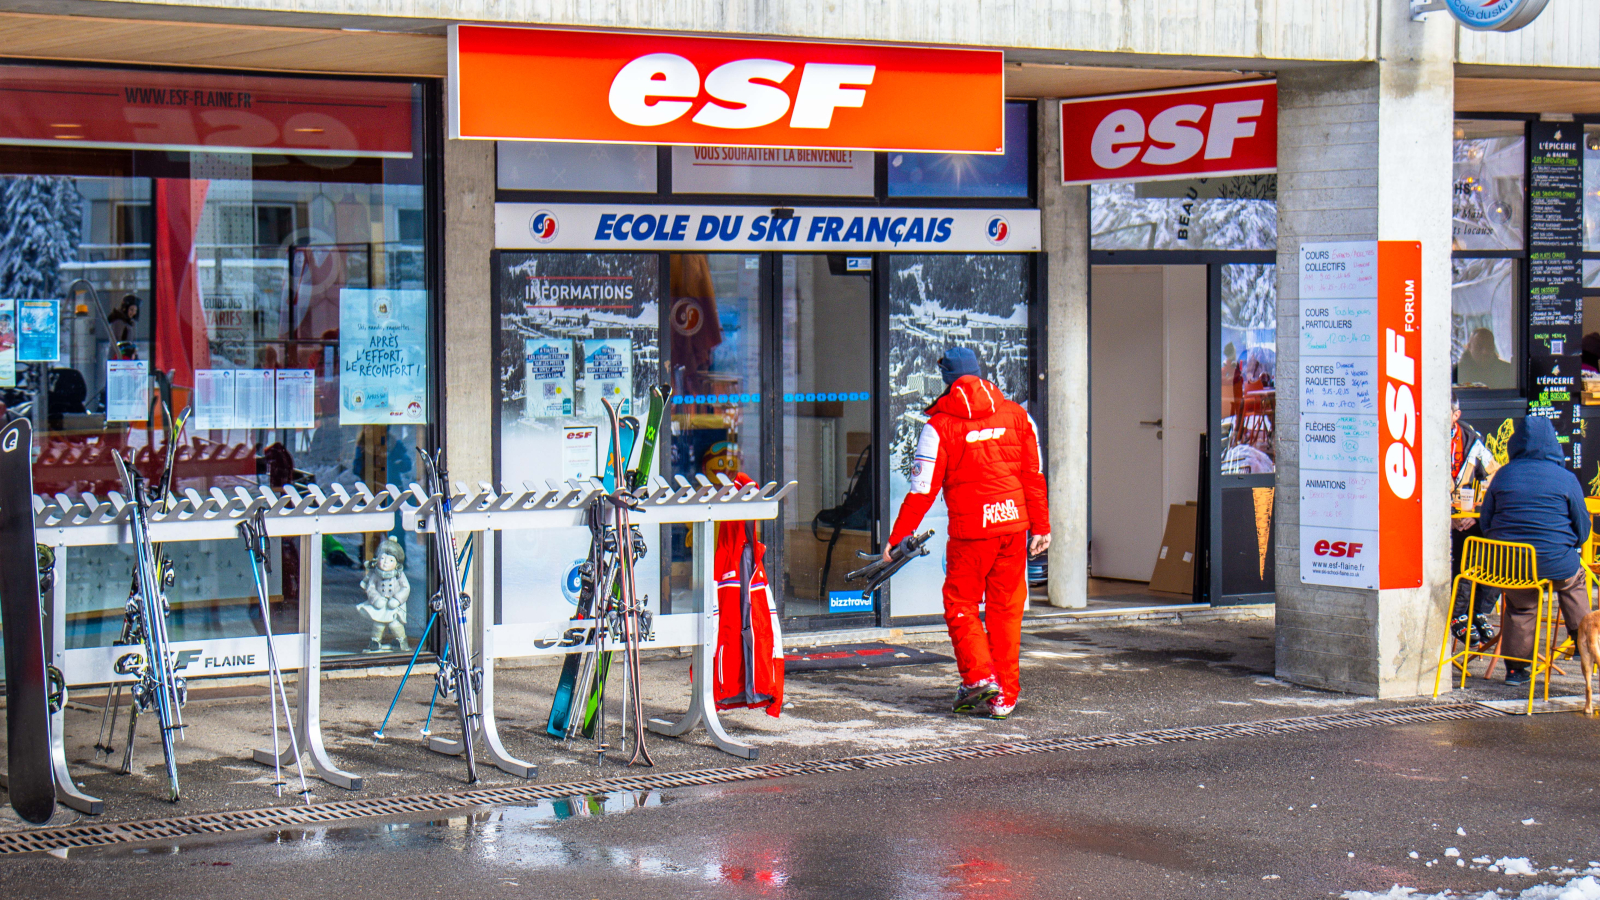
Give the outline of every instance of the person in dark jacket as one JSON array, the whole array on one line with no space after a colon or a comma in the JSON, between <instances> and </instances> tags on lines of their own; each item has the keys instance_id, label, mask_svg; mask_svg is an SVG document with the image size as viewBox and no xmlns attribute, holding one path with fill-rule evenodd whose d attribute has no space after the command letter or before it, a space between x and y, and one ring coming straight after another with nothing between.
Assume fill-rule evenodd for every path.
<instances>
[{"instance_id":1,"label":"person in dark jacket","mask_svg":"<svg viewBox=\"0 0 1600 900\"><path fill-rule=\"evenodd\" d=\"M1566 464L1553 427L1547 418L1530 415L1518 423L1508 445L1509 461L1496 473L1479 508L1479 525L1489 539L1532 544L1536 551L1538 576L1552 581L1569 634L1576 635L1579 623L1590 610L1580 550L1590 535L1590 523L1581 486ZM1511 658L1532 658L1538 590L1505 590L1505 623L1500 653ZM1507 662L1507 684L1526 684L1529 677L1527 663Z\"/></svg>"}]
</instances>

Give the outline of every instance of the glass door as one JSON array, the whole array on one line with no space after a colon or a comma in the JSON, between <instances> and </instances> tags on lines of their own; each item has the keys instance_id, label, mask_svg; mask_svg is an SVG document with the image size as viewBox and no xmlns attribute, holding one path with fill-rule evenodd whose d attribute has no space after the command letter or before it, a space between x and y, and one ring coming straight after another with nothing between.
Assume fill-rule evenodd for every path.
<instances>
[{"instance_id":1,"label":"glass door","mask_svg":"<svg viewBox=\"0 0 1600 900\"><path fill-rule=\"evenodd\" d=\"M774 477L764 445L763 362L766 358L764 271L762 254L672 254L669 261L670 287L667 317L670 323L669 370L673 392L670 473L685 477L745 474L762 483ZM692 612L693 556L688 525L670 527L670 612Z\"/></svg>"},{"instance_id":2,"label":"glass door","mask_svg":"<svg viewBox=\"0 0 1600 900\"><path fill-rule=\"evenodd\" d=\"M873 458L873 389L876 378L871 257L783 254L776 263L780 312L778 360L781 380L781 478L798 482L798 492L783 507L780 579L776 586L785 618L801 629L877 623L876 606L844 581L845 573L862 565L856 551L873 551L878 509Z\"/></svg>"}]
</instances>

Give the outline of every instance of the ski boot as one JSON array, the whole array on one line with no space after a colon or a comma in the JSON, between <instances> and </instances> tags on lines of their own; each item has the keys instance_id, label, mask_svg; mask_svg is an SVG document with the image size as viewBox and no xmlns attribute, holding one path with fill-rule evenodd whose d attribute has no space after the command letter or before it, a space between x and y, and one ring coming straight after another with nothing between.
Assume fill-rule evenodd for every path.
<instances>
[{"instance_id":1,"label":"ski boot","mask_svg":"<svg viewBox=\"0 0 1600 900\"><path fill-rule=\"evenodd\" d=\"M1484 649L1491 645L1499 636L1498 630L1492 626L1488 616L1484 614L1479 614L1473 617L1473 623L1478 649Z\"/></svg>"},{"instance_id":2,"label":"ski boot","mask_svg":"<svg viewBox=\"0 0 1600 900\"><path fill-rule=\"evenodd\" d=\"M988 718L995 720L1007 720L1015 708L1015 703L1007 703L1002 696L997 696L986 703Z\"/></svg>"},{"instance_id":3,"label":"ski boot","mask_svg":"<svg viewBox=\"0 0 1600 900\"><path fill-rule=\"evenodd\" d=\"M1001 693L998 684L992 679L983 679L973 685L962 685L958 687L953 705L953 711L957 713L973 713L985 708L990 701L998 697Z\"/></svg>"}]
</instances>

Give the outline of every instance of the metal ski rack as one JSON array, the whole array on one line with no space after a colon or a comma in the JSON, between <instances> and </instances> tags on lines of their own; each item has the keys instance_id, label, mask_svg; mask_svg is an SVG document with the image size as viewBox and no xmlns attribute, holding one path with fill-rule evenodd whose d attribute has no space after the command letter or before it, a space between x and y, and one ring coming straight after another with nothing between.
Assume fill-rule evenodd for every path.
<instances>
[{"instance_id":1,"label":"metal ski rack","mask_svg":"<svg viewBox=\"0 0 1600 900\"><path fill-rule=\"evenodd\" d=\"M361 788L362 778L336 768L325 750L320 719L322 568L321 535L391 531L404 494L392 484L377 493L358 483L353 491L342 486L273 489L236 487L230 492L215 487L205 494L191 488L177 493L165 511L150 511L150 539L156 543L238 539L238 525L261 509L268 537L308 537L312 552L301 554L300 634L275 634L274 646L287 669L298 669L298 721L292 726L317 775L333 785L352 790ZM114 671L115 659L127 649L117 646L66 650L65 645L67 547L123 544L131 541L130 516L134 505L114 490L103 499L89 493L34 496L36 541L56 548L56 567L47 647L51 663L63 672L69 687L123 683L131 679ZM68 773L62 736L63 711L54 714L52 753L61 802L84 813L99 814L102 802L79 792ZM241 638L175 642L173 652L208 651L218 656L266 658L264 636ZM226 677L267 671L265 664L227 667L207 674ZM255 749L252 756L257 763L273 765L272 751Z\"/></svg>"},{"instance_id":2,"label":"metal ski rack","mask_svg":"<svg viewBox=\"0 0 1600 900\"><path fill-rule=\"evenodd\" d=\"M631 492L642 501L630 514L634 525L690 524L694 530L694 554L701 594L700 611L689 613L657 613L653 621L654 634L640 644L643 649L695 647L691 694L687 712L675 722L654 718L649 723L652 733L680 737L702 722L716 747L744 759L757 759L757 748L729 737L720 721L712 694L717 634L717 611L714 559L714 524L721 521L772 520L778 516L780 502L796 488L796 483L737 486L719 474L717 484L698 474L693 483L679 475L671 483L655 475L647 486ZM458 533L485 532L478 542L480 563L476 575L475 630L483 669L482 716L484 735L491 759L505 772L531 778L535 767L508 755L498 734L494 706L494 663L495 659L571 653L575 647L564 636L577 625L570 619L539 623L498 624L495 619L494 579L496 547L486 532L584 527L587 507L607 493L597 479L542 488L500 489L482 481L475 491L458 481L450 501L453 524ZM401 508L405 529L423 533L432 528L432 510L443 499L434 495L415 507ZM463 752L457 742L430 737L430 749L452 755Z\"/></svg>"}]
</instances>

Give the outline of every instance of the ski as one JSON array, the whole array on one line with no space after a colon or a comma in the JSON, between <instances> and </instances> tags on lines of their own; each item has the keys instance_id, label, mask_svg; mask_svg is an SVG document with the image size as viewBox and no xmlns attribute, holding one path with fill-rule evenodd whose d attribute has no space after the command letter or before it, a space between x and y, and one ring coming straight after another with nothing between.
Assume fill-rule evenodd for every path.
<instances>
[{"instance_id":1,"label":"ski","mask_svg":"<svg viewBox=\"0 0 1600 900\"><path fill-rule=\"evenodd\" d=\"M32 502L31 425L27 419L17 419L0 428L0 623L3 627L5 673L8 764L6 786L11 806L24 821L42 825L52 817L56 802L56 788L51 753L51 670L46 661L40 579L45 575L35 538Z\"/></svg>"},{"instance_id":2,"label":"ski","mask_svg":"<svg viewBox=\"0 0 1600 900\"><path fill-rule=\"evenodd\" d=\"M628 487L633 490L646 486L653 469L659 435L668 415L672 388L667 384L659 384L652 389L641 444L641 451L638 464L629 474Z\"/></svg>"},{"instance_id":3,"label":"ski","mask_svg":"<svg viewBox=\"0 0 1600 900\"><path fill-rule=\"evenodd\" d=\"M149 513L152 503L165 499L118 453L112 454L132 508L128 521L135 552L135 569L120 644L142 646L143 653L129 652L118 659L114 667L118 674L133 676L127 746L125 750L123 772L131 772L133 741L139 712L154 712L157 718L168 783L168 800L176 803L181 797L175 757L174 735L184 728L180 711L186 700L186 681L173 671L166 620L170 609L165 590L176 581L172 563L149 538ZM176 440L169 440L163 482L170 485ZM181 431L181 421L174 430Z\"/></svg>"},{"instance_id":4,"label":"ski","mask_svg":"<svg viewBox=\"0 0 1600 900\"><path fill-rule=\"evenodd\" d=\"M846 574L846 583L865 578L869 582L863 589L863 595L869 597L910 561L930 553L925 545L935 532L931 529L923 533L906 538L892 549L890 561L885 561L881 556L861 551L856 554L861 558L874 562Z\"/></svg>"},{"instance_id":5,"label":"ski","mask_svg":"<svg viewBox=\"0 0 1600 900\"><path fill-rule=\"evenodd\" d=\"M458 557L453 531L449 484L441 450L432 455L422 453L427 492L438 500L432 522L435 557L439 561L440 583L438 592L430 601L431 610L439 614L445 652L437 673L438 694L455 700L462 733L462 749L466 762L468 783L477 782L475 747L482 722L481 694L482 672L474 664L467 624L471 598L464 592L455 563Z\"/></svg>"},{"instance_id":6,"label":"ski","mask_svg":"<svg viewBox=\"0 0 1600 900\"><path fill-rule=\"evenodd\" d=\"M638 420L630 416L620 419L620 454L617 441L609 444L605 474L602 483L609 493L617 488L616 471L625 468L636 444L639 450L637 466L628 470L624 481L630 489L637 489L647 481L656 455L657 437L661 430L671 387L663 384L653 388L646 418L640 433ZM593 678L593 667L598 665L600 672L597 692L578 699L576 706L583 710L582 733L591 737L599 699L609 668L609 654L604 655L596 665L593 650L569 653L564 660L547 722L546 733L558 739L569 739L575 731L571 723L576 686ZM581 586L573 621L583 621L591 617L595 603L595 587L604 566L601 549L607 531L598 506L591 506L589 518L591 537L589 556L580 567Z\"/></svg>"}]
</instances>

